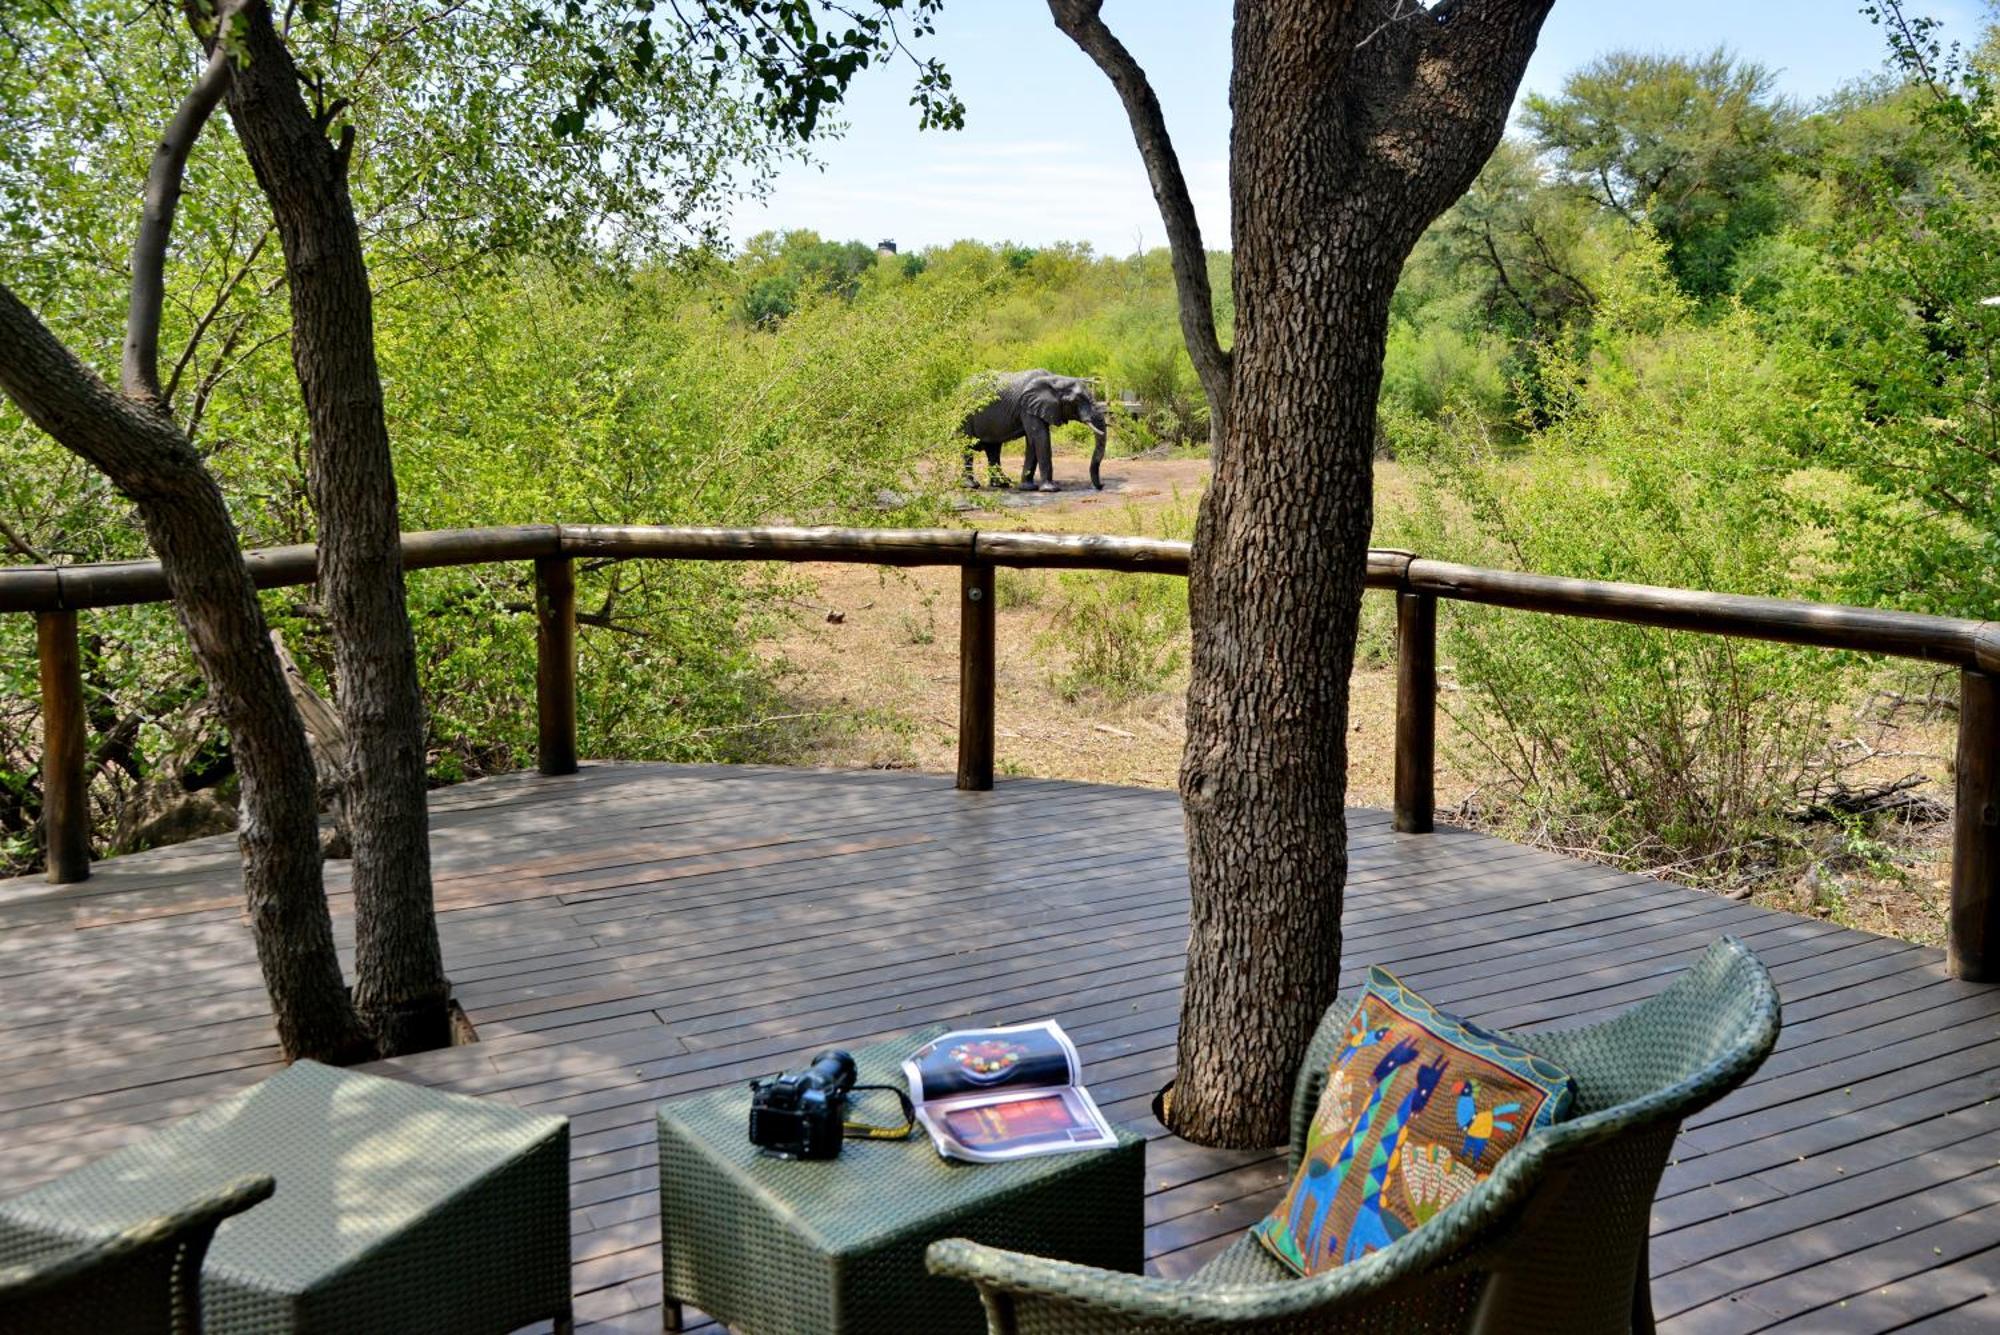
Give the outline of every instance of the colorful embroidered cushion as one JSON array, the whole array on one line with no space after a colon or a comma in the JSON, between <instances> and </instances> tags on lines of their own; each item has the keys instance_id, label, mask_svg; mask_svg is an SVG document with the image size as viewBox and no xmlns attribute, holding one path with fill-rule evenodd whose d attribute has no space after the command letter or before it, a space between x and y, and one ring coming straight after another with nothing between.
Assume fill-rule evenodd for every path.
<instances>
[{"instance_id":1,"label":"colorful embroidered cushion","mask_svg":"<svg viewBox=\"0 0 2000 1335\"><path fill-rule=\"evenodd\" d=\"M1563 1118L1574 1098L1575 1083L1566 1071L1482 1028L1437 1010L1385 970L1373 967L1310 1127L1298 1174L1278 1207L1251 1231L1267 1249L1300 1276L1320 1273L1389 1245L1472 1189L1527 1132Z\"/></svg>"}]
</instances>

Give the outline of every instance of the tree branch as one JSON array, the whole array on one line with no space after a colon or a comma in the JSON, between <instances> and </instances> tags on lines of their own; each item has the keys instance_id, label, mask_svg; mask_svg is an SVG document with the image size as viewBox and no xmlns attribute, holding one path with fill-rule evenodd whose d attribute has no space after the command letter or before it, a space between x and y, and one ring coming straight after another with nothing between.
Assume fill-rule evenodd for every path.
<instances>
[{"instance_id":1,"label":"tree branch","mask_svg":"<svg viewBox=\"0 0 2000 1335\"><path fill-rule=\"evenodd\" d=\"M1218 340L1205 251L1184 176L1167 129L1160 104L1141 67L1100 18L1101 0L1048 0L1055 23L1110 79L1126 110L1167 234L1177 286L1183 337L1215 417L1226 421L1230 405L1231 359Z\"/></svg>"},{"instance_id":2,"label":"tree branch","mask_svg":"<svg viewBox=\"0 0 2000 1335\"><path fill-rule=\"evenodd\" d=\"M345 1063L368 1047L344 986L318 867L316 803L312 786L296 779L312 773L310 749L267 640L264 618L220 489L178 427L152 404L115 392L73 355L5 285L0 285L0 388L61 445L98 467L137 507L166 578L173 603L242 775L246 819L240 832L245 891L258 951L284 1054Z\"/></svg>"},{"instance_id":3,"label":"tree branch","mask_svg":"<svg viewBox=\"0 0 2000 1335\"><path fill-rule=\"evenodd\" d=\"M4 517L0 515L0 534L17 553L41 564L49 564L49 559L8 522Z\"/></svg>"},{"instance_id":4,"label":"tree branch","mask_svg":"<svg viewBox=\"0 0 2000 1335\"><path fill-rule=\"evenodd\" d=\"M179 356L160 397L164 404L171 405L183 377L214 320L220 315L256 262L273 233L273 227L267 224L239 266L223 285L206 311L197 321ZM188 434L194 435L191 426Z\"/></svg>"},{"instance_id":5,"label":"tree branch","mask_svg":"<svg viewBox=\"0 0 2000 1335\"><path fill-rule=\"evenodd\" d=\"M1513 99L1543 23L1555 0L1444 0L1423 13L1423 21L1397 23L1355 52L1345 75L1352 87L1380 89L1380 95L1359 100L1365 109L1350 129L1363 158L1388 173L1369 188L1408 194L1396 202L1412 229L1405 238L1411 246L1426 225L1465 192L1500 140Z\"/></svg>"},{"instance_id":6,"label":"tree branch","mask_svg":"<svg viewBox=\"0 0 2000 1335\"><path fill-rule=\"evenodd\" d=\"M167 418L112 390L69 351L9 289L0 284L0 386L34 422L58 442L102 471L125 496L138 502L166 498L176 493L188 470L200 472L199 460L181 432Z\"/></svg>"},{"instance_id":7,"label":"tree branch","mask_svg":"<svg viewBox=\"0 0 2000 1335\"><path fill-rule=\"evenodd\" d=\"M1495 240L1490 221L1482 225L1481 234L1485 249L1500 287L1516 304L1528 319L1531 331L1540 324L1537 312L1531 304L1516 288L1511 280Z\"/></svg>"},{"instance_id":8,"label":"tree branch","mask_svg":"<svg viewBox=\"0 0 2000 1335\"><path fill-rule=\"evenodd\" d=\"M144 192L141 220L131 258L131 290L122 363L122 386L127 395L155 404L164 404L158 373L158 343L165 289L164 266L188 157L205 124L223 96L231 76L230 58L223 43L218 42L196 84L191 88L155 146ZM227 5L217 12L217 24L227 23Z\"/></svg>"},{"instance_id":9,"label":"tree branch","mask_svg":"<svg viewBox=\"0 0 2000 1335\"><path fill-rule=\"evenodd\" d=\"M237 355L233 356L254 311L245 311L231 327L209 369L200 380L190 407L184 419L184 428L191 440L198 440L207 408L215 391L225 378L243 366L253 357L267 347L288 337L290 330L282 329L262 336Z\"/></svg>"}]
</instances>

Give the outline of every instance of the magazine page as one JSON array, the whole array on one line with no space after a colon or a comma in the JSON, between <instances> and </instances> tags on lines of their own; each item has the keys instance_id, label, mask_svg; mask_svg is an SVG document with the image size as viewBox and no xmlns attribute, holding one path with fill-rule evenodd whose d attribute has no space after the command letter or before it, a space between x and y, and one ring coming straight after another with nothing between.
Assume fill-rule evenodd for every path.
<instances>
[{"instance_id":1,"label":"magazine page","mask_svg":"<svg viewBox=\"0 0 2000 1335\"><path fill-rule=\"evenodd\" d=\"M1027 1090L987 1097L975 1097L919 1107L918 1116L942 1156L974 1162L998 1162L1038 1155L1109 1147L1116 1144L1116 1137L1087 1092L1074 1086L1045 1090Z\"/></svg>"},{"instance_id":2,"label":"magazine page","mask_svg":"<svg viewBox=\"0 0 2000 1335\"><path fill-rule=\"evenodd\" d=\"M1033 1088L1051 1090L1079 1083L1082 1067L1073 1044L1058 1024L1051 1020L1019 1025L957 1031L943 1035L920 1048L902 1064L912 1099L917 1106L972 1095Z\"/></svg>"},{"instance_id":3,"label":"magazine page","mask_svg":"<svg viewBox=\"0 0 2000 1335\"><path fill-rule=\"evenodd\" d=\"M1080 1087L1081 1061L1068 1035L1053 1021L951 1032L927 1043L902 1063L917 1117L943 1156L980 1163L1113 1145L1117 1139L1087 1092Z\"/></svg>"}]
</instances>

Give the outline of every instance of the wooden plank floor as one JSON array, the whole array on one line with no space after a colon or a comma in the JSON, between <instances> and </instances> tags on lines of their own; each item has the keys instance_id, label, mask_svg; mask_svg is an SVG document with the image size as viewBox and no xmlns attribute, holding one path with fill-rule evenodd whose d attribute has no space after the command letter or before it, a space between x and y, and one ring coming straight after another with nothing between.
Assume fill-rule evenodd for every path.
<instances>
[{"instance_id":1,"label":"wooden plank floor","mask_svg":"<svg viewBox=\"0 0 2000 1335\"><path fill-rule=\"evenodd\" d=\"M1170 1068L1185 927L1186 877L1177 799L1169 793L1015 778L989 794L959 794L939 775L598 764L567 780L515 775L440 792L433 806L440 921L451 977L483 1041L374 1069L572 1118L573 1259L579 1321L593 1330L658 1330L659 1288L652 1109L664 1097L770 1073L831 1042L855 1044L935 1020L1059 1018L1082 1045L1089 1083L1111 1117L1149 1132L1148 1253L1158 1274L1186 1274L1270 1208L1282 1182L1276 1154L1206 1152L1166 1138L1145 1110ZM1737 933L1771 965L1786 1000L1785 1037L1755 1082L1686 1127L1654 1212L1655 1297L1667 1330L1964 1331L2000 1329L2000 990L1948 981L1939 953L1577 863L1462 831L1399 837L1379 811L1355 810L1345 960L1350 977L1378 961L1453 1010L1505 1026L1567 1025L1616 1012L1658 989L1720 932ZM233 844L222 838L115 860L82 887L0 882L0 1195L28 1187L271 1073L279 1064L238 896ZM334 881L337 929L350 937L344 881Z\"/></svg>"}]
</instances>

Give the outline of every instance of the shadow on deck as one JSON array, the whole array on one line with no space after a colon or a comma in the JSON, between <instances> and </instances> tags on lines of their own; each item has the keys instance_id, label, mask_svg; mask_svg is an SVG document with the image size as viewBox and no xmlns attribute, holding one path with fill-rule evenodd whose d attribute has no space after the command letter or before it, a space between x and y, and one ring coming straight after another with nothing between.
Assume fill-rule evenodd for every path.
<instances>
[{"instance_id":1,"label":"shadow on deck","mask_svg":"<svg viewBox=\"0 0 2000 1335\"><path fill-rule=\"evenodd\" d=\"M584 1329L659 1330L653 1107L664 1097L768 1074L830 1043L855 1044L936 1020L1059 1018L1082 1046L1088 1083L1110 1117L1150 1133L1148 1264L1169 1276L1195 1268L1269 1208L1283 1184L1278 1154L1207 1152L1164 1137L1146 1106L1170 1072L1185 930L1186 875L1177 799L1171 793L1019 778L971 795L930 774L595 764L570 779L516 775L446 790L434 798L437 892L448 968L481 1043L374 1067L386 1074L571 1117L575 1311ZM1399 837L1381 812L1355 809L1345 954L1349 978L1380 962L1447 1007L1507 1027L1576 1024L1623 1008L1658 989L1720 932L1735 932L1771 965L1785 999L1785 1036L1757 1080L1686 1127L1654 1212L1655 1301L1667 1330L1995 1330L2000 1312L2000 990L1947 980L1941 953L1559 858L1465 831ZM277 1055L239 899L233 842L221 838L116 860L78 887L0 881L0 1196L26 1188L275 1071ZM337 930L351 940L343 872L333 882Z\"/></svg>"}]
</instances>

